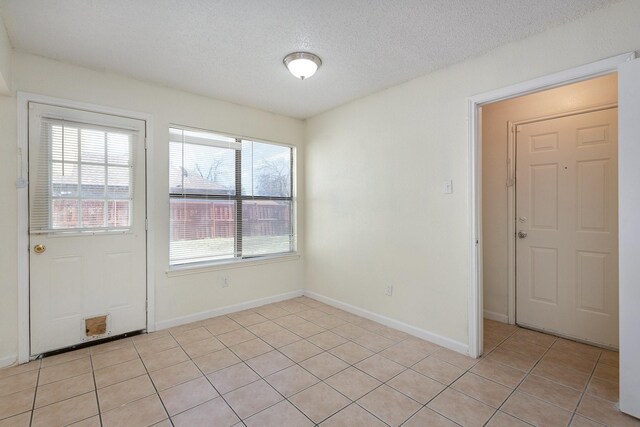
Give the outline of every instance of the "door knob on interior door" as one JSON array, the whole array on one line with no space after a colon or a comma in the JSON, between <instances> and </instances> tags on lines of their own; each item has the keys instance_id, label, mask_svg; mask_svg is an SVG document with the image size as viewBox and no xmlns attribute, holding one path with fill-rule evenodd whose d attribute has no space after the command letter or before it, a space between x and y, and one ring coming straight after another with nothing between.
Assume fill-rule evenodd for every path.
<instances>
[{"instance_id":1,"label":"door knob on interior door","mask_svg":"<svg viewBox=\"0 0 640 427\"><path fill-rule=\"evenodd\" d=\"M46 251L46 249L45 245L42 244L38 244L34 246L34 252L38 254L40 254Z\"/></svg>"},{"instance_id":2,"label":"door knob on interior door","mask_svg":"<svg viewBox=\"0 0 640 427\"><path fill-rule=\"evenodd\" d=\"M527 232L526 232L522 230L521 229L518 233L518 237L521 239L523 239L527 237Z\"/></svg>"}]
</instances>

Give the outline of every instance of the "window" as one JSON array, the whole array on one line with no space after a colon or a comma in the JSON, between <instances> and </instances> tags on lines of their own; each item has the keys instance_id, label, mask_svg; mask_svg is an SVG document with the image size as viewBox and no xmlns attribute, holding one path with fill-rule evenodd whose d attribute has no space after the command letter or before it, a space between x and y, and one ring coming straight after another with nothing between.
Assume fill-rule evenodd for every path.
<instances>
[{"instance_id":1,"label":"window","mask_svg":"<svg viewBox=\"0 0 640 427\"><path fill-rule=\"evenodd\" d=\"M41 233L128 230L131 226L131 209L133 197L133 175L134 162L132 146L134 131L60 120L43 117L41 125L41 136L37 155L40 160L38 170L32 205L31 228L32 233Z\"/></svg>"},{"instance_id":2,"label":"window","mask_svg":"<svg viewBox=\"0 0 640 427\"><path fill-rule=\"evenodd\" d=\"M170 128L170 266L219 260L240 259L293 252L295 243L294 228L294 203L292 187L293 148L286 146L247 140L206 132L175 128Z\"/></svg>"}]
</instances>

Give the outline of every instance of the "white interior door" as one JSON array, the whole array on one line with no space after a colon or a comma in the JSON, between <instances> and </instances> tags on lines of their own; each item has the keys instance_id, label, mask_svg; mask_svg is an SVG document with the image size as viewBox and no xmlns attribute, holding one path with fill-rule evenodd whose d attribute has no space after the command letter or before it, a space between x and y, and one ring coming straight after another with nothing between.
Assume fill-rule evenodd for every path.
<instances>
[{"instance_id":1,"label":"white interior door","mask_svg":"<svg viewBox=\"0 0 640 427\"><path fill-rule=\"evenodd\" d=\"M30 354L35 355L93 340L146 328L145 150L144 145L145 125L143 121L34 103L29 103L30 314Z\"/></svg>"},{"instance_id":2,"label":"white interior door","mask_svg":"<svg viewBox=\"0 0 640 427\"><path fill-rule=\"evenodd\" d=\"M618 233L617 186L617 108L602 110L525 124L517 127L516 198L516 319L519 324L606 346L618 347Z\"/></svg>"}]
</instances>

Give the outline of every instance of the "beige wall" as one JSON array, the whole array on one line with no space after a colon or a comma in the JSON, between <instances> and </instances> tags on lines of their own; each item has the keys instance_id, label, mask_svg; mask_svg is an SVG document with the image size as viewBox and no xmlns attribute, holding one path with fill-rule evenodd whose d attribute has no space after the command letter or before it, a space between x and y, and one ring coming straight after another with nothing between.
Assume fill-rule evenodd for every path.
<instances>
[{"instance_id":1,"label":"beige wall","mask_svg":"<svg viewBox=\"0 0 640 427\"><path fill-rule=\"evenodd\" d=\"M640 48L640 28L635 17L640 16L640 1L628 0L585 16L578 20L497 49L483 55L352 102L308 120L305 153L306 179L309 184L305 193L307 214L306 219L305 273L307 290L401 321L465 346L468 341L469 233L468 178L468 100L470 96ZM442 181L452 178L454 194L441 194ZM384 288L387 283L395 285L394 296L385 296Z\"/></svg>"},{"instance_id":2,"label":"beige wall","mask_svg":"<svg viewBox=\"0 0 640 427\"><path fill-rule=\"evenodd\" d=\"M151 214L154 225L156 292L156 320L162 323L201 312L302 289L302 259L224 270L229 277L231 287L222 289L218 284L218 270L167 278L168 260L168 124L177 124L292 144L298 147L298 186L303 188L303 122L298 120L154 85L117 75L78 67L30 55L15 54L13 60L13 89L17 90L151 114L154 121L153 159L154 168L149 177L154 184L155 203ZM17 174L16 127L16 97L0 97L0 192L3 201L0 205L0 235L4 237L0 249L0 349L0 362L10 363L17 353L17 232L17 191L14 184ZM304 205L298 203L298 227L303 231ZM299 233L299 247L303 246L303 234Z\"/></svg>"},{"instance_id":3,"label":"beige wall","mask_svg":"<svg viewBox=\"0 0 640 427\"><path fill-rule=\"evenodd\" d=\"M585 109L592 107L617 103L617 76L613 74L595 79L513 99L488 105L482 108L482 175L483 239L483 283L485 316L498 320L506 321L508 312L508 230L507 173L508 121L516 122Z\"/></svg>"},{"instance_id":4,"label":"beige wall","mask_svg":"<svg viewBox=\"0 0 640 427\"><path fill-rule=\"evenodd\" d=\"M6 95L10 93L11 87L10 85L11 81L11 64L12 48L2 19L0 19L0 95Z\"/></svg>"}]
</instances>

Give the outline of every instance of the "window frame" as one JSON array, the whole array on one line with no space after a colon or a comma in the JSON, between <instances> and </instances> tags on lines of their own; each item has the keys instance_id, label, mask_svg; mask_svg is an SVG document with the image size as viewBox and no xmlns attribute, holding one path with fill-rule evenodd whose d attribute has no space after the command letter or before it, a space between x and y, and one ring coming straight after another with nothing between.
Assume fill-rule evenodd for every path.
<instances>
[{"instance_id":1,"label":"window frame","mask_svg":"<svg viewBox=\"0 0 640 427\"><path fill-rule=\"evenodd\" d=\"M207 269L208 267L225 266L241 263L269 262L280 259L284 260L300 258L297 251L297 222L296 147L292 145L283 143L243 136L233 135L217 131L174 124L169 124L169 130L174 129L188 131L209 133L234 139L236 143L248 142L265 144L285 147L290 150L289 162L290 178L289 187L290 197L278 196L242 195L242 149L235 149L235 168L234 172L235 180L235 195L216 194L212 195L192 193L172 193L169 187L169 205L172 199L184 199L222 201L231 201L235 202L234 256L226 258L172 263L170 255L168 273L192 270ZM291 251L255 255L243 255L242 251L243 247L243 202L253 200L290 201L291 235ZM169 223L171 223L171 210L169 210Z\"/></svg>"}]
</instances>

